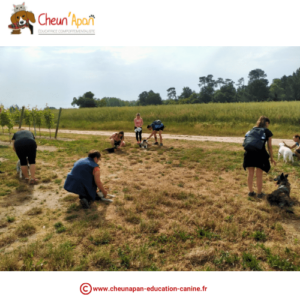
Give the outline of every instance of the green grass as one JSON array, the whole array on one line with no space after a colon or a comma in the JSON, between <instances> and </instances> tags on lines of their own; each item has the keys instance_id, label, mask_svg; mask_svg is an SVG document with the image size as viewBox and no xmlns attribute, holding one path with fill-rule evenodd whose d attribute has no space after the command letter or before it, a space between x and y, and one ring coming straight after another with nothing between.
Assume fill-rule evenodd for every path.
<instances>
[{"instance_id":1,"label":"green grass","mask_svg":"<svg viewBox=\"0 0 300 300\"><path fill-rule=\"evenodd\" d=\"M219 104L217 103L203 104L175 105L161 106L131 107L108 107L76 109L63 109L60 122L60 128L91 130L121 130L132 131L133 125L133 120L137 112L140 112L145 125L157 119L162 120L165 125L165 130L169 133L202 135L243 136L255 123L260 115L264 114L270 118L271 122L270 130L274 132L276 137L285 138L292 137L299 129L299 123L300 119L299 115L300 105L299 101L287 102L284 101L280 102L246 103ZM55 120L58 113L58 109L55 112Z\"/></svg>"}]
</instances>

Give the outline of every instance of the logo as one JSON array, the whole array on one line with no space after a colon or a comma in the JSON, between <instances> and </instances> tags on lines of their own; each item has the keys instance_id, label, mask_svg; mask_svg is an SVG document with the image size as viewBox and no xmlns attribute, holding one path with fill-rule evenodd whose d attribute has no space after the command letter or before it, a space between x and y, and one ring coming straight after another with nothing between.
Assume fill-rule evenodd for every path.
<instances>
[{"instance_id":1,"label":"logo","mask_svg":"<svg viewBox=\"0 0 300 300\"><path fill-rule=\"evenodd\" d=\"M69 12L67 17L62 17L50 16L46 13L40 13L37 19L39 24L43 27L37 31L39 35L74 35L87 34L94 35L96 30L92 29L95 21L95 17L92 13L89 17L77 17L75 13Z\"/></svg>"},{"instance_id":2,"label":"logo","mask_svg":"<svg viewBox=\"0 0 300 300\"><path fill-rule=\"evenodd\" d=\"M7 27L11 30L11 34L21 34L23 29L24 30L30 30L30 33L33 34L33 25L30 23L34 23L36 22L34 14L30 11L27 11L26 7L25 6L25 2L21 3L23 4L17 5L13 5L13 12L10 19L12 23Z\"/></svg>"},{"instance_id":3,"label":"logo","mask_svg":"<svg viewBox=\"0 0 300 300\"><path fill-rule=\"evenodd\" d=\"M91 293L92 289L92 286L88 283L83 283L80 287L80 291L83 295L87 295Z\"/></svg>"}]
</instances>

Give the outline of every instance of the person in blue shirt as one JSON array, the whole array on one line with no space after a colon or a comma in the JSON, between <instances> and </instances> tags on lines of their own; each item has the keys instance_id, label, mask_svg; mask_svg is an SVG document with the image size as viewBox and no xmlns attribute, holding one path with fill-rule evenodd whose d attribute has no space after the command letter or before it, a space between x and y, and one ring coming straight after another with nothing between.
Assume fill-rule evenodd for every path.
<instances>
[{"instance_id":1,"label":"person in blue shirt","mask_svg":"<svg viewBox=\"0 0 300 300\"><path fill-rule=\"evenodd\" d=\"M295 156L299 159L300 159L300 147L299 149L300 143L300 138L299 134L295 134L293 137L293 141L296 143L292 146L287 146L285 142L283 142L286 147L290 149L292 149L296 148L295 153L292 155Z\"/></svg>"},{"instance_id":2,"label":"person in blue shirt","mask_svg":"<svg viewBox=\"0 0 300 300\"><path fill-rule=\"evenodd\" d=\"M155 141L154 145L158 145L156 133L157 135L157 131L160 137L160 146L163 146L162 139L162 132L164 129L164 124L159 120L157 120L152 123L152 124L147 126L147 129L152 131L151 135L147 138L147 140L151 138L154 134Z\"/></svg>"},{"instance_id":3,"label":"person in blue shirt","mask_svg":"<svg viewBox=\"0 0 300 300\"><path fill-rule=\"evenodd\" d=\"M71 171L67 176L64 186L64 189L71 193L78 194L80 199L80 202L83 208L89 208L91 203L95 200L100 200L100 198L97 194L97 187L103 194L105 199L107 192L104 187L100 179L100 169L98 163L101 159L101 155L99 151L95 150L91 150L88 154L88 157L79 159L78 161L74 163L73 169Z\"/></svg>"}]
</instances>

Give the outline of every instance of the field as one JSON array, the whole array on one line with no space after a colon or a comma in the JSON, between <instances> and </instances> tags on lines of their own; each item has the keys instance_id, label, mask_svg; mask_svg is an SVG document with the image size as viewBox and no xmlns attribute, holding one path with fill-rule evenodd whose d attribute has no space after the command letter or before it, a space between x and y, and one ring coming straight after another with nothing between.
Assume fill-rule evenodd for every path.
<instances>
[{"instance_id":1,"label":"field","mask_svg":"<svg viewBox=\"0 0 300 300\"><path fill-rule=\"evenodd\" d=\"M290 214L276 207L271 207L265 199L248 198L247 177L242 167L243 151L239 144L167 140L162 148L153 146L146 150L139 149L131 138L125 139L130 142L121 154L103 154L100 165L102 180L112 194L117 196L111 205L95 202L90 210L83 210L76 195L68 193L63 189L64 180L76 160L87 155L90 149L103 149L109 146L105 137L60 134L61 140L38 139L37 176L40 180L39 184L32 186L19 179L15 170L17 158L8 143L0 143L0 170L6 172L0 175L0 270L90 270L152 270L193 270L197 271L222 270L300 270L300 208L299 204L300 190L299 185L300 171L298 161L294 164L279 162L264 178L264 192L269 193L275 189L273 178L281 172L287 172L292 186L291 195L296 205L292 208L294 214ZM92 113L93 110L72 110L72 112ZM67 125L68 118L65 112L63 124ZM142 114L150 118L145 109L141 109ZM7 141L7 136L0 135L0 140Z\"/></svg>"},{"instance_id":2,"label":"field","mask_svg":"<svg viewBox=\"0 0 300 300\"><path fill-rule=\"evenodd\" d=\"M271 121L271 125L274 137L281 138L290 138L299 131L300 119L299 113L300 109L300 102L296 101L292 102L281 102L243 103L221 104L201 104L133 107L107 107L75 109L63 109L60 124L61 128L89 130L117 130L132 131L134 126L133 121L137 112L141 113L145 125L150 123L159 118L165 125L168 133L199 135L226 136L243 136L249 129L253 127L260 115L265 115L269 117ZM55 111L56 119L58 111Z\"/></svg>"}]
</instances>

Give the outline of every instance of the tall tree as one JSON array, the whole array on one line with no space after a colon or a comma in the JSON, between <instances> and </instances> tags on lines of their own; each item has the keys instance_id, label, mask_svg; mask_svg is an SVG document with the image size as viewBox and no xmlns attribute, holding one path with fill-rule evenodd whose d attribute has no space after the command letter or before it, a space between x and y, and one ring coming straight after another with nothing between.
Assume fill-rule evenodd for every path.
<instances>
[{"instance_id":1,"label":"tall tree","mask_svg":"<svg viewBox=\"0 0 300 300\"><path fill-rule=\"evenodd\" d=\"M176 93L176 91L174 87L170 87L167 91L168 92L167 96L168 94L168 99L172 99L177 100Z\"/></svg>"},{"instance_id":2,"label":"tall tree","mask_svg":"<svg viewBox=\"0 0 300 300\"><path fill-rule=\"evenodd\" d=\"M251 71L250 71L248 75L249 81L249 83L247 84L254 82L252 81L263 79L267 77L267 75L263 70L259 69L255 69Z\"/></svg>"},{"instance_id":3,"label":"tall tree","mask_svg":"<svg viewBox=\"0 0 300 300\"><path fill-rule=\"evenodd\" d=\"M96 99L94 99L94 94L91 92L86 92L83 96L77 97L79 98L74 97L72 102L71 105L74 106L76 105L80 107L78 108L89 107L95 107L97 106L96 101Z\"/></svg>"},{"instance_id":4,"label":"tall tree","mask_svg":"<svg viewBox=\"0 0 300 300\"><path fill-rule=\"evenodd\" d=\"M220 89L221 85L225 85L224 84L223 78L218 78L216 82Z\"/></svg>"},{"instance_id":5,"label":"tall tree","mask_svg":"<svg viewBox=\"0 0 300 300\"><path fill-rule=\"evenodd\" d=\"M285 100L285 97L284 90L281 86L281 80L279 79L273 79L273 83L271 85L269 90L270 92L270 98L275 101L281 100Z\"/></svg>"},{"instance_id":6,"label":"tall tree","mask_svg":"<svg viewBox=\"0 0 300 300\"><path fill-rule=\"evenodd\" d=\"M193 93L193 91L188 87L184 87L182 92L180 96L179 95L179 99L185 99L190 97Z\"/></svg>"},{"instance_id":7,"label":"tall tree","mask_svg":"<svg viewBox=\"0 0 300 300\"><path fill-rule=\"evenodd\" d=\"M198 85L201 89L202 86L206 86L206 77L204 76L200 77L199 78L199 83Z\"/></svg>"},{"instance_id":8,"label":"tall tree","mask_svg":"<svg viewBox=\"0 0 300 300\"><path fill-rule=\"evenodd\" d=\"M145 106L146 105L160 105L162 104L162 100L160 95L159 93L155 93L151 90L148 92L144 91L139 95L138 104L139 105Z\"/></svg>"}]
</instances>

